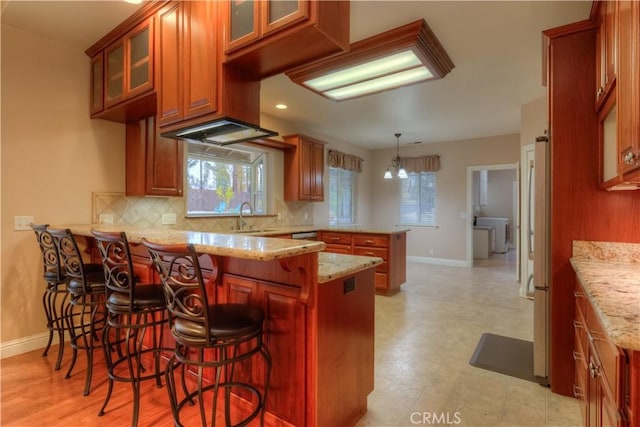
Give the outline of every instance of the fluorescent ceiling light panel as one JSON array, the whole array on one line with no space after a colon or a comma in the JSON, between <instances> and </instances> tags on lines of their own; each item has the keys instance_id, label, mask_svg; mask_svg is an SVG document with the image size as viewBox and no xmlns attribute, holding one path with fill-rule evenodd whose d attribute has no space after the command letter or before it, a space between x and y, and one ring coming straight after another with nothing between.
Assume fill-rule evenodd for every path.
<instances>
[{"instance_id":1,"label":"fluorescent ceiling light panel","mask_svg":"<svg viewBox=\"0 0 640 427\"><path fill-rule=\"evenodd\" d=\"M403 52L387 56L365 63L327 74L327 75L304 82L304 84L318 91L326 91L334 88L352 84L390 74L396 73L400 70L408 69L422 66L421 62L412 51L408 50Z\"/></svg>"},{"instance_id":2,"label":"fluorescent ceiling light panel","mask_svg":"<svg viewBox=\"0 0 640 427\"><path fill-rule=\"evenodd\" d=\"M331 100L342 101L404 86L442 78L454 68L454 64L424 20L424 18L352 44L349 51L318 60L312 63L287 71L286 75L294 82Z\"/></svg>"},{"instance_id":3,"label":"fluorescent ceiling light panel","mask_svg":"<svg viewBox=\"0 0 640 427\"><path fill-rule=\"evenodd\" d=\"M325 95L337 100L343 100L348 98L352 98L374 93L411 84L430 79L434 76L426 68L422 67L417 69L409 70L356 84L324 92Z\"/></svg>"}]
</instances>

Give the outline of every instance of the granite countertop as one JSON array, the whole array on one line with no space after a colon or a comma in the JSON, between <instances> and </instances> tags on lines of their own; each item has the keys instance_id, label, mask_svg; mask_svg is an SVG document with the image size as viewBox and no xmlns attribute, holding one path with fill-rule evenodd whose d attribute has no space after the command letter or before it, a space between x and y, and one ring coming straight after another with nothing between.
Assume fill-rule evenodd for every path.
<instances>
[{"instance_id":1,"label":"granite countertop","mask_svg":"<svg viewBox=\"0 0 640 427\"><path fill-rule=\"evenodd\" d=\"M318 283L323 283L373 267L383 262L382 258L374 257L336 254L320 252L326 248L325 242L258 237L244 234L232 234L199 232L164 229L151 229L126 226L95 224L79 224L75 225L56 225L52 227L68 228L76 235L92 237L91 228L101 231L124 231L130 243L140 243L143 237L150 241L164 244L187 243L193 244L197 252L207 254L266 261L315 252L319 252Z\"/></svg>"},{"instance_id":2,"label":"granite countertop","mask_svg":"<svg viewBox=\"0 0 640 427\"><path fill-rule=\"evenodd\" d=\"M613 343L619 347L640 352L640 244L599 242L573 241L573 255L570 261L580 282L583 286L589 300Z\"/></svg>"},{"instance_id":3,"label":"granite countertop","mask_svg":"<svg viewBox=\"0 0 640 427\"><path fill-rule=\"evenodd\" d=\"M306 226L273 227L266 230L259 230L244 232L241 234L267 237L273 235L293 233L324 231L347 232L354 233L377 234L392 234L405 233L409 231L409 229L369 229L358 226L329 226L310 225Z\"/></svg>"},{"instance_id":4,"label":"granite countertop","mask_svg":"<svg viewBox=\"0 0 640 427\"><path fill-rule=\"evenodd\" d=\"M91 228L101 231L123 231L127 233L127 237L131 243L140 243L143 237L152 242L165 244L186 243L193 244L197 252L208 254L266 261L321 251L326 247L324 242L317 241L282 239L253 236L239 233L233 234L186 231L167 229L156 229L117 225L91 224L82 224L78 225L65 225L60 227L69 228L74 234L91 237Z\"/></svg>"},{"instance_id":5,"label":"granite countertop","mask_svg":"<svg viewBox=\"0 0 640 427\"><path fill-rule=\"evenodd\" d=\"M361 271L382 263L382 258L374 257L349 255L321 252L319 256L318 283L323 283Z\"/></svg>"}]
</instances>

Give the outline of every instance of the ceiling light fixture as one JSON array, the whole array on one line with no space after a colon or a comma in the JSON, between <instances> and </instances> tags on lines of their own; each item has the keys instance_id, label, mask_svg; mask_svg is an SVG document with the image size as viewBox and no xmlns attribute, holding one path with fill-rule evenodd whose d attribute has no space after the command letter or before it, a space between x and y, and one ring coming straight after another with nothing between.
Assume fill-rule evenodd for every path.
<instances>
[{"instance_id":1,"label":"ceiling light fixture","mask_svg":"<svg viewBox=\"0 0 640 427\"><path fill-rule=\"evenodd\" d=\"M401 159L399 155L399 138L401 135L401 133L394 133L397 140L397 147L396 156L392 158L391 164L388 166L384 175L384 179L391 179L392 177L391 169L392 167L396 170L398 178L403 179L408 178L408 175L402 164Z\"/></svg>"},{"instance_id":2,"label":"ceiling light fixture","mask_svg":"<svg viewBox=\"0 0 640 427\"><path fill-rule=\"evenodd\" d=\"M289 107L285 104L283 104L279 103L281 104L276 104L275 107L277 109L283 110L288 108Z\"/></svg>"},{"instance_id":3,"label":"ceiling light fixture","mask_svg":"<svg viewBox=\"0 0 640 427\"><path fill-rule=\"evenodd\" d=\"M430 80L440 79L450 72L454 65L446 52L425 21L422 19L352 44L348 52L342 53L287 71L286 74L293 82L332 100L341 101Z\"/></svg>"}]
</instances>

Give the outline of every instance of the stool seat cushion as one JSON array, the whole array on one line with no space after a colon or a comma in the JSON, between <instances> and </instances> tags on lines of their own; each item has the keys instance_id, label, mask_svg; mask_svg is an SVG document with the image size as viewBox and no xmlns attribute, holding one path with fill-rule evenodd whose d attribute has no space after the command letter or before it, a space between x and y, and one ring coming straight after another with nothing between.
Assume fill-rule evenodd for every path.
<instances>
[{"instance_id":1,"label":"stool seat cushion","mask_svg":"<svg viewBox=\"0 0 640 427\"><path fill-rule=\"evenodd\" d=\"M264 312L259 308L241 304L226 303L228 304L216 304L208 306L208 311L210 322L210 333L213 339L229 339L243 337L258 332L262 327L264 316ZM173 333L176 339L190 345L208 345L212 343L206 343L206 333L204 328L204 324L181 318L176 318L173 327Z\"/></svg>"},{"instance_id":2,"label":"stool seat cushion","mask_svg":"<svg viewBox=\"0 0 640 427\"><path fill-rule=\"evenodd\" d=\"M159 309L166 308L164 293L160 284L138 284L135 288L133 311L139 311L157 308ZM110 311L121 312L129 312L130 297L128 293L112 292L106 302L107 307Z\"/></svg>"},{"instance_id":3,"label":"stool seat cushion","mask_svg":"<svg viewBox=\"0 0 640 427\"><path fill-rule=\"evenodd\" d=\"M105 284L104 271L89 273L85 274L86 282L86 292L81 279L77 278L71 278L68 283L67 290L71 293L75 295L81 295L85 293L94 293L105 292Z\"/></svg>"}]
</instances>

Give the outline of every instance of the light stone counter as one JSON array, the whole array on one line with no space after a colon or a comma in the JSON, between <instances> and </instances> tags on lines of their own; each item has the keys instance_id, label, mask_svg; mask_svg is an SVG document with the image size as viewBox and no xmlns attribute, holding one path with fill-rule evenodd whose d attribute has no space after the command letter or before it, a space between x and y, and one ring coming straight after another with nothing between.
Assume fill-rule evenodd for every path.
<instances>
[{"instance_id":1,"label":"light stone counter","mask_svg":"<svg viewBox=\"0 0 640 427\"><path fill-rule=\"evenodd\" d=\"M574 241L573 246L573 255L570 261L589 299L613 343L622 348L636 351L640 351L640 244Z\"/></svg>"},{"instance_id":2,"label":"light stone counter","mask_svg":"<svg viewBox=\"0 0 640 427\"><path fill-rule=\"evenodd\" d=\"M374 257L348 255L320 252L319 257L318 283L325 283L340 277L344 277L375 266L383 262L382 258Z\"/></svg>"},{"instance_id":3,"label":"light stone counter","mask_svg":"<svg viewBox=\"0 0 640 427\"><path fill-rule=\"evenodd\" d=\"M321 251L326 247L324 242L314 241L283 239L251 236L243 234L231 234L185 231L166 229L155 229L116 225L90 224L82 224L78 225L65 225L61 227L70 228L73 234L92 237L91 228L101 231L125 231L128 239L131 243L141 243L141 239L145 238L152 242L164 244L186 243L193 244L198 253L266 261Z\"/></svg>"},{"instance_id":4,"label":"light stone counter","mask_svg":"<svg viewBox=\"0 0 640 427\"><path fill-rule=\"evenodd\" d=\"M383 259L374 257L335 254L320 252L326 247L325 242L258 237L242 234L232 234L182 231L166 229L142 229L137 227L96 224L81 224L77 225L65 225L53 227L68 228L76 235L92 237L91 228L101 231L124 231L130 243L140 243L143 237L152 242L165 244L192 243L198 253L266 261L315 252L319 252L318 283L323 283L370 268L382 263Z\"/></svg>"}]
</instances>

